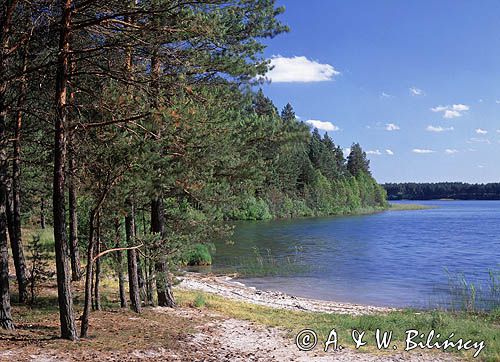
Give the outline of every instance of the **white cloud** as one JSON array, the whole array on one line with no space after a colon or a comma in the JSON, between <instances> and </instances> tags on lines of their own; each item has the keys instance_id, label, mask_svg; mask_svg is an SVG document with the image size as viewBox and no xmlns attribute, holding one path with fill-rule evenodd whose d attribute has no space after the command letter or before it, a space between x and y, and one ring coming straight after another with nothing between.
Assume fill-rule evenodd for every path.
<instances>
[{"instance_id":1,"label":"white cloud","mask_svg":"<svg viewBox=\"0 0 500 362\"><path fill-rule=\"evenodd\" d=\"M457 111L453 110L446 110L443 115L443 118L450 119L461 117L461 113Z\"/></svg>"},{"instance_id":2,"label":"white cloud","mask_svg":"<svg viewBox=\"0 0 500 362\"><path fill-rule=\"evenodd\" d=\"M452 104L454 105L441 106L437 106L433 108L431 108L432 111L438 113L442 112L443 114L443 118L450 119L460 117L463 115L463 112L470 110L470 107L466 105L462 104Z\"/></svg>"},{"instance_id":3,"label":"white cloud","mask_svg":"<svg viewBox=\"0 0 500 362\"><path fill-rule=\"evenodd\" d=\"M413 153L422 154L427 154L434 153L435 151L428 149L413 149L412 151Z\"/></svg>"},{"instance_id":4,"label":"white cloud","mask_svg":"<svg viewBox=\"0 0 500 362\"><path fill-rule=\"evenodd\" d=\"M495 131L498 133L500 133L500 129L499 129Z\"/></svg>"},{"instance_id":5,"label":"white cloud","mask_svg":"<svg viewBox=\"0 0 500 362\"><path fill-rule=\"evenodd\" d=\"M366 154L371 155L381 155L383 154L379 151L381 150L376 149L378 150L371 150L366 152Z\"/></svg>"},{"instance_id":6,"label":"white cloud","mask_svg":"<svg viewBox=\"0 0 500 362\"><path fill-rule=\"evenodd\" d=\"M454 127L448 127L434 126L430 125L425 129L429 132L438 132L453 131L454 129Z\"/></svg>"},{"instance_id":7,"label":"white cloud","mask_svg":"<svg viewBox=\"0 0 500 362\"><path fill-rule=\"evenodd\" d=\"M476 167L480 168L484 168L486 166L482 165L479 165Z\"/></svg>"},{"instance_id":8,"label":"white cloud","mask_svg":"<svg viewBox=\"0 0 500 362\"><path fill-rule=\"evenodd\" d=\"M382 92L381 94L381 98L394 98L394 96L385 92Z\"/></svg>"},{"instance_id":9,"label":"white cloud","mask_svg":"<svg viewBox=\"0 0 500 362\"><path fill-rule=\"evenodd\" d=\"M451 106L453 110L461 112L470 110L470 107L466 105L462 104L455 104Z\"/></svg>"},{"instance_id":10,"label":"white cloud","mask_svg":"<svg viewBox=\"0 0 500 362\"><path fill-rule=\"evenodd\" d=\"M446 149L445 152L446 154L450 154L449 155L458 153L459 151L455 149Z\"/></svg>"},{"instance_id":11,"label":"white cloud","mask_svg":"<svg viewBox=\"0 0 500 362\"><path fill-rule=\"evenodd\" d=\"M319 130L330 131L339 131L337 130L341 129L332 123L327 121L313 120L307 120L306 123L311 125Z\"/></svg>"},{"instance_id":12,"label":"white cloud","mask_svg":"<svg viewBox=\"0 0 500 362\"><path fill-rule=\"evenodd\" d=\"M409 87L409 91L412 96L422 96L426 94L420 89L415 87L411 87L410 89Z\"/></svg>"},{"instance_id":13,"label":"white cloud","mask_svg":"<svg viewBox=\"0 0 500 362\"><path fill-rule=\"evenodd\" d=\"M387 155L392 155L390 156L394 155L394 153L391 149L387 149L385 150Z\"/></svg>"},{"instance_id":14,"label":"white cloud","mask_svg":"<svg viewBox=\"0 0 500 362\"><path fill-rule=\"evenodd\" d=\"M472 143L480 143L491 144L491 141L489 139L483 138L479 138L473 137L468 140L467 143L471 144Z\"/></svg>"},{"instance_id":15,"label":"white cloud","mask_svg":"<svg viewBox=\"0 0 500 362\"><path fill-rule=\"evenodd\" d=\"M343 151L344 157L348 157L351 151L351 149L349 148L343 148Z\"/></svg>"},{"instance_id":16,"label":"white cloud","mask_svg":"<svg viewBox=\"0 0 500 362\"><path fill-rule=\"evenodd\" d=\"M266 74L264 78L274 83L295 82L303 82L301 83L315 82L330 81L336 76L340 74L331 64L322 64L316 61L310 60L304 56L297 56L288 58L280 56L273 56L270 61L271 70Z\"/></svg>"},{"instance_id":17,"label":"white cloud","mask_svg":"<svg viewBox=\"0 0 500 362\"><path fill-rule=\"evenodd\" d=\"M400 127L397 125L393 123L388 123L387 125L386 123L385 130L390 131L395 131L400 130Z\"/></svg>"},{"instance_id":18,"label":"white cloud","mask_svg":"<svg viewBox=\"0 0 500 362\"><path fill-rule=\"evenodd\" d=\"M496 104L500 104L500 100L496 100L495 102Z\"/></svg>"},{"instance_id":19,"label":"white cloud","mask_svg":"<svg viewBox=\"0 0 500 362\"><path fill-rule=\"evenodd\" d=\"M488 131L480 128L478 128L474 131L478 134L483 135L488 134Z\"/></svg>"}]
</instances>

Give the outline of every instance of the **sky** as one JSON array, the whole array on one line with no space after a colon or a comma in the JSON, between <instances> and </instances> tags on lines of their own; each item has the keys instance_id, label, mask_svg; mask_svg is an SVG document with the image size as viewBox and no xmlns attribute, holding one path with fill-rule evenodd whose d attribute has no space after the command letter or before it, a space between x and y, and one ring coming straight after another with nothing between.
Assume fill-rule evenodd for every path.
<instances>
[{"instance_id":1,"label":"sky","mask_svg":"<svg viewBox=\"0 0 500 362\"><path fill-rule=\"evenodd\" d=\"M500 0L458 0L307 0L277 0L287 10L278 18L292 30L266 42L265 55L274 67L265 77L270 81L261 87L280 109L290 101L301 120L329 133L337 144L347 149L353 142L359 142L370 158L372 173L379 182L424 182L457 181L478 183L500 182Z\"/></svg>"}]
</instances>

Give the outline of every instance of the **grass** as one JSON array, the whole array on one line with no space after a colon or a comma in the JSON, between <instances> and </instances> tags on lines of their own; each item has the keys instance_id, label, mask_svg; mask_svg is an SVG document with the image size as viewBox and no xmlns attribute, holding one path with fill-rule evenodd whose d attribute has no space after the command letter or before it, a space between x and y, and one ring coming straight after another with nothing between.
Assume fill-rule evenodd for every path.
<instances>
[{"instance_id":1,"label":"grass","mask_svg":"<svg viewBox=\"0 0 500 362\"><path fill-rule=\"evenodd\" d=\"M267 326L285 328L289 333L290 337L294 337L299 331L308 328L316 331L320 341L326 341L331 329L336 328L340 343L345 346L355 347L350 336L353 329L366 331L368 345L361 349L372 352L377 351L374 345L375 330L379 328L383 331L392 331L394 340L399 350L404 349L405 330L414 329L427 333L433 329L443 337L437 339L442 341L452 333L456 336L454 340L461 338L477 341L485 340L485 347L477 359L487 361L500 361L500 309L490 313L479 314L443 312L439 311L419 312L411 310L400 311L377 315L354 316L334 314L297 312L277 309L230 300L211 294L204 294L205 308L224 314L229 317L256 322ZM199 298L201 293L181 290L177 290L176 294L181 305L193 305L195 299ZM473 350L467 352L459 352L463 357L472 358Z\"/></svg>"},{"instance_id":2,"label":"grass","mask_svg":"<svg viewBox=\"0 0 500 362\"><path fill-rule=\"evenodd\" d=\"M434 209L438 207L427 205L413 204L409 204L391 203L389 209L387 210L392 211L412 211L423 210Z\"/></svg>"}]
</instances>

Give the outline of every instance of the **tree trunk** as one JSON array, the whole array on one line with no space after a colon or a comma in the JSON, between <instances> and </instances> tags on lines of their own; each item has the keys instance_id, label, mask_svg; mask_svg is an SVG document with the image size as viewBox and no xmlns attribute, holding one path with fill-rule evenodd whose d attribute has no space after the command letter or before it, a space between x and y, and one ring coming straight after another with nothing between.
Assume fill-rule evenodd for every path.
<instances>
[{"instance_id":1,"label":"tree trunk","mask_svg":"<svg viewBox=\"0 0 500 362\"><path fill-rule=\"evenodd\" d=\"M19 291L19 302L23 303L27 301L28 297L27 287L28 283L26 275L26 264L23 249L21 223L21 202L20 197L21 189L20 180L21 148L21 134L23 114L22 109L25 103L27 90L26 76L23 76L20 87L17 105L15 128L14 133L13 154L12 177L11 193L12 195L12 226L13 234L11 238L11 245ZM27 66L28 50L26 45L23 52L23 65L22 72L26 72Z\"/></svg>"},{"instance_id":2,"label":"tree trunk","mask_svg":"<svg viewBox=\"0 0 500 362\"><path fill-rule=\"evenodd\" d=\"M76 168L75 153L75 147L74 132L71 131L69 141L68 159L69 175L69 184L68 188L69 200L69 240L71 264L72 276L72 281L78 281L82 278L82 273L80 259L78 239L78 225L77 202ZM75 94L74 89L71 89L69 97L69 101L72 108L75 106ZM72 61L70 67L71 74L75 73L76 62ZM69 119L67 123L71 123Z\"/></svg>"},{"instance_id":3,"label":"tree trunk","mask_svg":"<svg viewBox=\"0 0 500 362\"><path fill-rule=\"evenodd\" d=\"M69 269L66 231L65 210L65 174L64 170L66 161L66 144L67 107L68 60L70 47L69 40L71 28L72 0L64 0L62 4L62 10L56 78L56 94L57 110L54 125L54 165L53 188L53 211L54 233L59 307L61 328L61 337L65 339L76 340L77 336L73 308L73 302L71 290L71 279Z\"/></svg>"},{"instance_id":4,"label":"tree trunk","mask_svg":"<svg viewBox=\"0 0 500 362\"><path fill-rule=\"evenodd\" d=\"M76 190L73 173L74 171L74 161L72 156L70 156L69 166L70 168L69 201L69 219L70 247L71 268L72 272L72 281L78 281L81 279L82 275L79 250L78 231L77 197Z\"/></svg>"},{"instance_id":5,"label":"tree trunk","mask_svg":"<svg viewBox=\"0 0 500 362\"><path fill-rule=\"evenodd\" d=\"M45 200L42 196L40 203L40 227L41 229L45 229L46 228L45 213Z\"/></svg>"},{"instance_id":6,"label":"tree trunk","mask_svg":"<svg viewBox=\"0 0 500 362\"><path fill-rule=\"evenodd\" d=\"M165 307L175 307L175 303L169 278L168 267L167 261L165 256L159 256L160 260L155 260L156 285L157 291L158 305ZM151 231L154 233L158 233L162 238L164 235L164 226L163 203L162 199L159 197L155 197L151 202Z\"/></svg>"},{"instance_id":7,"label":"tree trunk","mask_svg":"<svg viewBox=\"0 0 500 362\"><path fill-rule=\"evenodd\" d=\"M14 325L12 321L10 303L8 258L7 241L7 219L8 195L7 180L8 168L7 153L8 141L6 131L7 108L6 99L7 84L4 77L7 68L6 57L6 52L9 48L9 35L14 11L16 4L16 0L8 0L1 3L0 8L0 327L6 329L13 329Z\"/></svg>"},{"instance_id":8,"label":"tree trunk","mask_svg":"<svg viewBox=\"0 0 500 362\"><path fill-rule=\"evenodd\" d=\"M138 270L138 266L136 253L136 249L128 249L127 252L128 272L129 282L129 291L131 306L132 310L137 313L141 313L141 303L139 291ZM125 219L126 237L127 247L133 246L135 239L135 225L134 208L131 203L127 203L129 211Z\"/></svg>"},{"instance_id":9,"label":"tree trunk","mask_svg":"<svg viewBox=\"0 0 500 362\"><path fill-rule=\"evenodd\" d=\"M95 261L95 272L94 295L94 310L101 310L100 286L101 266L101 258L97 258ZM101 248L101 242L100 221L100 217L97 213L96 235L96 239L94 255L99 255Z\"/></svg>"},{"instance_id":10,"label":"tree trunk","mask_svg":"<svg viewBox=\"0 0 500 362\"><path fill-rule=\"evenodd\" d=\"M20 219L16 220L14 202L11 202L7 197L6 211L8 231L12 252L12 256L16 272L16 277L18 284L19 298L18 296L19 303L25 303L28 299L27 287L28 283L26 275L26 265L21 242L21 225L16 226L16 222L20 222ZM19 213L17 217L20 217Z\"/></svg>"},{"instance_id":11,"label":"tree trunk","mask_svg":"<svg viewBox=\"0 0 500 362\"><path fill-rule=\"evenodd\" d=\"M123 252L120 250L116 250L116 259L118 279L119 283L119 287L120 307L123 308L128 308L128 306L125 288L125 283L123 269ZM115 248L121 248L120 226L119 219L115 219Z\"/></svg>"},{"instance_id":12,"label":"tree trunk","mask_svg":"<svg viewBox=\"0 0 500 362\"><path fill-rule=\"evenodd\" d=\"M92 304L92 291L93 269L93 261L95 242L95 229L94 225L95 221L95 213L93 209L90 214L89 221L89 239L87 253L87 262L85 280L85 287L84 306L83 313L81 319L81 338L86 338L88 335L89 321L89 317Z\"/></svg>"},{"instance_id":13,"label":"tree trunk","mask_svg":"<svg viewBox=\"0 0 500 362\"><path fill-rule=\"evenodd\" d=\"M136 258L137 269L138 279L139 289L141 298L145 301L146 304L148 304L147 294L145 278L143 267L141 265L141 261L140 256L138 252L135 252Z\"/></svg>"}]
</instances>

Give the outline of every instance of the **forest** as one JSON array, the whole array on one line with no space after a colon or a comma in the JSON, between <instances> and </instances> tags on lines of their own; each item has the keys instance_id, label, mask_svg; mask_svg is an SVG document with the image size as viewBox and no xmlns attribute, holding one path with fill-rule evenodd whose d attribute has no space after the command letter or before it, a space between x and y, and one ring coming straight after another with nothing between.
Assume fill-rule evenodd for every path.
<instances>
[{"instance_id":1,"label":"forest","mask_svg":"<svg viewBox=\"0 0 500 362\"><path fill-rule=\"evenodd\" d=\"M500 183L476 184L471 184L459 182L443 182L439 183L388 183L382 185L387 192L387 196L389 200L427 200L444 199L467 200L500 200Z\"/></svg>"},{"instance_id":2,"label":"forest","mask_svg":"<svg viewBox=\"0 0 500 362\"><path fill-rule=\"evenodd\" d=\"M231 220L251 220L348 214L386 209L386 192L372 177L366 155L359 144L353 143L348 157L327 133L323 135L297 119L290 103L280 113L259 87L260 79L269 69L263 41L289 31L277 18L284 10L272 0L30 0L4 0L0 8L0 328L15 329L16 317L11 311L11 302L32 304L36 284L43 268L39 236L25 231L37 228L53 231L54 245L49 263L55 265L61 338L71 340L88 337L91 312L101 309L100 279L105 271L117 275L121 306L139 313L148 306L176 307L172 288L172 272L183 265L199 245L231 237ZM76 308L72 283L84 281L83 297ZM9 260L15 269L15 282L9 281Z\"/></svg>"}]
</instances>

